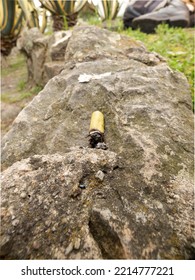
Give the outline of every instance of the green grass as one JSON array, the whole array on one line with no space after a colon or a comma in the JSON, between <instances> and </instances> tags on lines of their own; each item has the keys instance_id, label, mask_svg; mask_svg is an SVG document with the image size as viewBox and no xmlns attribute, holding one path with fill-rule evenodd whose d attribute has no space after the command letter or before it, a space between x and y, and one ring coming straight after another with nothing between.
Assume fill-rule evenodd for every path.
<instances>
[{"instance_id":1,"label":"green grass","mask_svg":"<svg viewBox=\"0 0 195 280\"><path fill-rule=\"evenodd\" d=\"M14 95L7 92L8 93L2 93L1 96L1 100L6 103L16 103L29 98L35 95L41 91L42 89L42 87L40 86L35 86L30 89L26 88L26 84L25 82L25 86L23 89L23 81L22 81L18 84L21 85L22 83L22 89L20 88L18 88L18 93Z\"/></svg>"},{"instance_id":2,"label":"green grass","mask_svg":"<svg viewBox=\"0 0 195 280\"><path fill-rule=\"evenodd\" d=\"M187 78L191 88L191 92L194 99L194 42L194 38L192 29L190 30L179 28L171 28L164 24L163 25L159 25L157 29L155 34L145 34L136 29L136 31L129 29L121 32L143 42L149 51L156 52L166 58L167 62L172 69L182 72Z\"/></svg>"},{"instance_id":3,"label":"green grass","mask_svg":"<svg viewBox=\"0 0 195 280\"><path fill-rule=\"evenodd\" d=\"M159 25L157 29L155 34L146 34L137 30L128 29L124 30L123 28L123 24L121 19L117 19L115 26L116 26L115 31L120 33L131 37L144 43L147 49L152 52L156 52L163 56L167 61L168 65L173 69L182 72L186 77L190 85L193 104L194 102L194 29L171 28L165 24ZM88 19L88 23L93 25L103 26L101 21L96 18L92 17ZM111 25L109 22L107 25L108 29Z\"/></svg>"},{"instance_id":4,"label":"green grass","mask_svg":"<svg viewBox=\"0 0 195 280\"><path fill-rule=\"evenodd\" d=\"M182 72L187 78L190 85L193 103L194 101L194 29L171 28L164 24L158 26L155 34L146 34L141 32L137 30L128 29L124 30L122 20L118 18L114 21L109 21L102 23L98 16L90 15L86 19L88 24L100 26L100 27L107 26L107 28L131 37L144 43L147 49L152 52L156 52L163 56L167 61L168 65L173 69ZM27 91L26 89L27 85L22 79L18 84L17 88L20 94L16 97L10 96L10 98L4 94L2 95L2 99L6 99L11 101L16 102L39 92L43 88L37 86ZM8 68L4 68L1 73L3 77L12 74L18 69L26 67L25 57L21 55L11 62Z\"/></svg>"},{"instance_id":5,"label":"green grass","mask_svg":"<svg viewBox=\"0 0 195 280\"><path fill-rule=\"evenodd\" d=\"M17 86L17 88L19 91L23 91L25 89L26 85L26 81L22 80L20 81L19 82Z\"/></svg>"},{"instance_id":6,"label":"green grass","mask_svg":"<svg viewBox=\"0 0 195 280\"><path fill-rule=\"evenodd\" d=\"M1 101L12 104L13 103L18 103L22 101L25 101L21 103L28 101L35 95L40 91L42 90L42 87L40 86L29 87L27 73L27 69L26 60L24 56L25 55L19 54L18 55L10 57L7 58L7 63L8 63L7 67L2 68L2 78L7 85L7 87L3 87L2 89L1 96Z\"/></svg>"},{"instance_id":7,"label":"green grass","mask_svg":"<svg viewBox=\"0 0 195 280\"><path fill-rule=\"evenodd\" d=\"M38 94L43 88L42 86L37 85L35 86L30 89L30 93L34 95Z\"/></svg>"},{"instance_id":8,"label":"green grass","mask_svg":"<svg viewBox=\"0 0 195 280\"><path fill-rule=\"evenodd\" d=\"M4 77L12 73L21 68L23 68L26 63L25 61L25 57L23 55L19 55L15 58L12 59L14 60L10 63L9 63L8 67L2 68L1 71L1 76Z\"/></svg>"},{"instance_id":9,"label":"green grass","mask_svg":"<svg viewBox=\"0 0 195 280\"><path fill-rule=\"evenodd\" d=\"M19 102L32 96L33 96L33 93L29 91L30 92L20 92L16 95L10 95L10 93L3 93L1 96L1 100L6 103L14 103Z\"/></svg>"},{"instance_id":10,"label":"green grass","mask_svg":"<svg viewBox=\"0 0 195 280\"><path fill-rule=\"evenodd\" d=\"M12 96L14 95L10 95L10 93L6 92L8 93L3 93L1 96L1 100L6 103L15 103L20 101L26 98L27 97L29 97L29 94L27 93L22 93Z\"/></svg>"}]
</instances>

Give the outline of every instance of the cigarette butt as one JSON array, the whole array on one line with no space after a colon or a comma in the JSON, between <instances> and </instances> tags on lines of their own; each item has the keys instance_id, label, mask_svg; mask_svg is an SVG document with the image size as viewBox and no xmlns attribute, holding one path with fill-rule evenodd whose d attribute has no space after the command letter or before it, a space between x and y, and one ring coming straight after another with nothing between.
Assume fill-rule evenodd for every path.
<instances>
[{"instance_id":1,"label":"cigarette butt","mask_svg":"<svg viewBox=\"0 0 195 280\"><path fill-rule=\"evenodd\" d=\"M89 132L96 131L100 132L100 133L104 134L104 115L99 111L95 111L92 113L90 125L90 129Z\"/></svg>"}]
</instances>

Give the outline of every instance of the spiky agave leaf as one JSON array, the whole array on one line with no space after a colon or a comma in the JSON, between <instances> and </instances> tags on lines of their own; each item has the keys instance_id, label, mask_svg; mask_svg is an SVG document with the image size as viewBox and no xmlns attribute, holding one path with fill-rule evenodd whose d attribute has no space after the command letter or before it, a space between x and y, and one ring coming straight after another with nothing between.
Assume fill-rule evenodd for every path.
<instances>
[{"instance_id":1,"label":"spiky agave leaf","mask_svg":"<svg viewBox=\"0 0 195 280\"><path fill-rule=\"evenodd\" d=\"M77 0L79 1L75 1L74 8L74 12L77 13L81 11L84 7L86 4L88 0Z\"/></svg>"},{"instance_id":2,"label":"spiky agave leaf","mask_svg":"<svg viewBox=\"0 0 195 280\"><path fill-rule=\"evenodd\" d=\"M87 0L79 0L75 1L74 0L70 1L64 1L66 2L64 8L65 10L67 23L69 27L73 26L75 25L77 20L78 14L83 8L87 2Z\"/></svg>"},{"instance_id":3,"label":"spiky agave leaf","mask_svg":"<svg viewBox=\"0 0 195 280\"><path fill-rule=\"evenodd\" d=\"M80 11L84 6L87 2L87 0L49 0L40 0L41 3L43 7L50 11L53 14L57 14L64 15L76 13Z\"/></svg>"},{"instance_id":4,"label":"spiky agave leaf","mask_svg":"<svg viewBox=\"0 0 195 280\"><path fill-rule=\"evenodd\" d=\"M12 48L16 45L16 41L21 30L25 19L28 27L39 27L39 22L38 13L34 4L33 0L0 0L0 17L1 39L1 53L6 56L10 53ZM46 12L43 12L43 16L42 31L44 31L46 24Z\"/></svg>"},{"instance_id":5,"label":"spiky agave leaf","mask_svg":"<svg viewBox=\"0 0 195 280\"><path fill-rule=\"evenodd\" d=\"M38 0L41 2L42 6L43 7L49 11L53 14L56 14L57 12L56 6L55 5L55 1L45 0Z\"/></svg>"},{"instance_id":6,"label":"spiky agave leaf","mask_svg":"<svg viewBox=\"0 0 195 280\"><path fill-rule=\"evenodd\" d=\"M43 7L52 13L53 16L53 14L58 15L66 15L65 9L64 8L67 1L63 0L56 0L58 1L52 0L40 0L40 1L42 5L42 7ZM71 2L70 0L69 2Z\"/></svg>"},{"instance_id":7,"label":"spiky agave leaf","mask_svg":"<svg viewBox=\"0 0 195 280\"><path fill-rule=\"evenodd\" d=\"M24 15L22 10L21 9L18 5L17 0L0 0L0 9L1 7L0 21L1 35L2 37L7 36L16 36L19 32L22 26L22 20Z\"/></svg>"},{"instance_id":8,"label":"spiky agave leaf","mask_svg":"<svg viewBox=\"0 0 195 280\"><path fill-rule=\"evenodd\" d=\"M118 13L120 6L118 0L113 0L115 1L111 1L110 10L109 18L112 20L113 19L115 19Z\"/></svg>"},{"instance_id":9,"label":"spiky agave leaf","mask_svg":"<svg viewBox=\"0 0 195 280\"><path fill-rule=\"evenodd\" d=\"M17 0L0 0L0 7L1 11L0 18L1 38L1 53L6 56L10 53L12 48L16 45L16 41L21 30L23 23L23 16L24 16L23 12L19 6L18 5Z\"/></svg>"},{"instance_id":10,"label":"spiky agave leaf","mask_svg":"<svg viewBox=\"0 0 195 280\"><path fill-rule=\"evenodd\" d=\"M42 23L40 27L40 31L43 33L45 31L47 24L47 19L46 10L44 9L42 9L42 14L41 12L42 19Z\"/></svg>"},{"instance_id":11,"label":"spiky agave leaf","mask_svg":"<svg viewBox=\"0 0 195 280\"><path fill-rule=\"evenodd\" d=\"M106 20L111 20L115 19L119 10L120 6L118 0L111 0L113 1L107 0L101 0L96 7L96 9L99 15L103 21Z\"/></svg>"},{"instance_id":12,"label":"spiky agave leaf","mask_svg":"<svg viewBox=\"0 0 195 280\"><path fill-rule=\"evenodd\" d=\"M26 20L27 26L30 28L34 27L38 27L39 29L39 22L38 13L33 1L34 0L18 0L18 2L20 6L24 13L24 16Z\"/></svg>"},{"instance_id":13,"label":"spiky agave leaf","mask_svg":"<svg viewBox=\"0 0 195 280\"><path fill-rule=\"evenodd\" d=\"M72 26L76 24L76 21L78 13L84 6L87 2L87 0L76 0L78 1L72 0L40 0L41 4L42 2L42 7L43 7L51 12L54 23L53 25L54 29L54 31L63 29L63 23L66 22L68 26Z\"/></svg>"}]
</instances>

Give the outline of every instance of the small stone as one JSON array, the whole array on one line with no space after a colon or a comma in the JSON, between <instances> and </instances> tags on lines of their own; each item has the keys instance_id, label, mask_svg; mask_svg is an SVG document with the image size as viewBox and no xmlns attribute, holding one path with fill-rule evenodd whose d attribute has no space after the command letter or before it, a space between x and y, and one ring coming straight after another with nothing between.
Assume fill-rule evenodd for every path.
<instances>
[{"instance_id":1,"label":"small stone","mask_svg":"<svg viewBox=\"0 0 195 280\"><path fill-rule=\"evenodd\" d=\"M77 238L74 243L74 249L78 250L80 247L81 242L80 238Z\"/></svg>"},{"instance_id":2,"label":"small stone","mask_svg":"<svg viewBox=\"0 0 195 280\"><path fill-rule=\"evenodd\" d=\"M155 205L157 208L158 209L163 209L163 204L161 202L157 201L156 200Z\"/></svg>"},{"instance_id":3,"label":"small stone","mask_svg":"<svg viewBox=\"0 0 195 280\"><path fill-rule=\"evenodd\" d=\"M56 231L56 227L54 225L52 228L52 232L55 232Z\"/></svg>"},{"instance_id":4,"label":"small stone","mask_svg":"<svg viewBox=\"0 0 195 280\"><path fill-rule=\"evenodd\" d=\"M74 188L70 195L72 197L70 198L74 198L73 199L78 197L81 193L82 192L81 189L76 189L75 191Z\"/></svg>"},{"instance_id":5,"label":"small stone","mask_svg":"<svg viewBox=\"0 0 195 280\"><path fill-rule=\"evenodd\" d=\"M51 225L51 221L47 220L45 223L45 226L49 227Z\"/></svg>"},{"instance_id":6,"label":"small stone","mask_svg":"<svg viewBox=\"0 0 195 280\"><path fill-rule=\"evenodd\" d=\"M25 197L26 199L26 195L27 196L25 192L22 192L20 195L20 197L24 199Z\"/></svg>"},{"instance_id":7,"label":"small stone","mask_svg":"<svg viewBox=\"0 0 195 280\"><path fill-rule=\"evenodd\" d=\"M105 174L100 170L95 174L95 178L100 179L98 180L103 181Z\"/></svg>"},{"instance_id":8,"label":"small stone","mask_svg":"<svg viewBox=\"0 0 195 280\"><path fill-rule=\"evenodd\" d=\"M107 150L108 149L107 145L103 142L99 142L98 144L97 142L96 148L99 149Z\"/></svg>"},{"instance_id":9,"label":"small stone","mask_svg":"<svg viewBox=\"0 0 195 280\"><path fill-rule=\"evenodd\" d=\"M19 224L19 220L18 219L14 219L16 220L13 220L12 225L15 227Z\"/></svg>"},{"instance_id":10,"label":"small stone","mask_svg":"<svg viewBox=\"0 0 195 280\"><path fill-rule=\"evenodd\" d=\"M72 241L68 246L65 251L65 255L67 255L73 250L73 246Z\"/></svg>"},{"instance_id":11,"label":"small stone","mask_svg":"<svg viewBox=\"0 0 195 280\"><path fill-rule=\"evenodd\" d=\"M102 192L97 192L96 195L99 199L106 199L106 195Z\"/></svg>"},{"instance_id":12,"label":"small stone","mask_svg":"<svg viewBox=\"0 0 195 280\"><path fill-rule=\"evenodd\" d=\"M195 243L194 241L191 245L195 250Z\"/></svg>"},{"instance_id":13,"label":"small stone","mask_svg":"<svg viewBox=\"0 0 195 280\"><path fill-rule=\"evenodd\" d=\"M8 187L8 188L12 188L15 187L15 183L11 182L11 183ZM3 177L2 178L3 180Z\"/></svg>"},{"instance_id":14,"label":"small stone","mask_svg":"<svg viewBox=\"0 0 195 280\"><path fill-rule=\"evenodd\" d=\"M40 242L38 241L34 241L33 244L33 249L38 250L40 247Z\"/></svg>"},{"instance_id":15,"label":"small stone","mask_svg":"<svg viewBox=\"0 0 195 280\"><path fill-rule=\"evenodd\" d=\"M67 222L67 218L65 216L63 219L62 217L61 224L66 224Z\"/></svg>"}]
</instances>

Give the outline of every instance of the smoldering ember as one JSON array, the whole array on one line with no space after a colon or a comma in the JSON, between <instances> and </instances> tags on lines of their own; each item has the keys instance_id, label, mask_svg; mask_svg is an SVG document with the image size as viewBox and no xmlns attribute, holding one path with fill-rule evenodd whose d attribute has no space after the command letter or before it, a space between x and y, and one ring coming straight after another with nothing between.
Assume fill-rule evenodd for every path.
<instances>
[{"instance_id":1,"label":"smoldering ember","mask_svg":"<svg viewBox=\"0 0 195 280\"><path fill-rule=\"evenodd\" d=\"M35 29L24 32L17 46L26 54L29 74L33 82L43 82L44 89L20 112L2 141L2 164L3 168L1 190L1 259L191 259L195 258L193 230L194 221L193 196L193 116L188 82L184 75L171 69L160 55L146 51L143 44L128 37L97 27L84 25L73 28L72 32L66 32L45 36ZM89 147L88 138L91 115L95 111L103 113L105 125L104 138L107 150L99 149Z\"/></svg>"}]
</instances>

